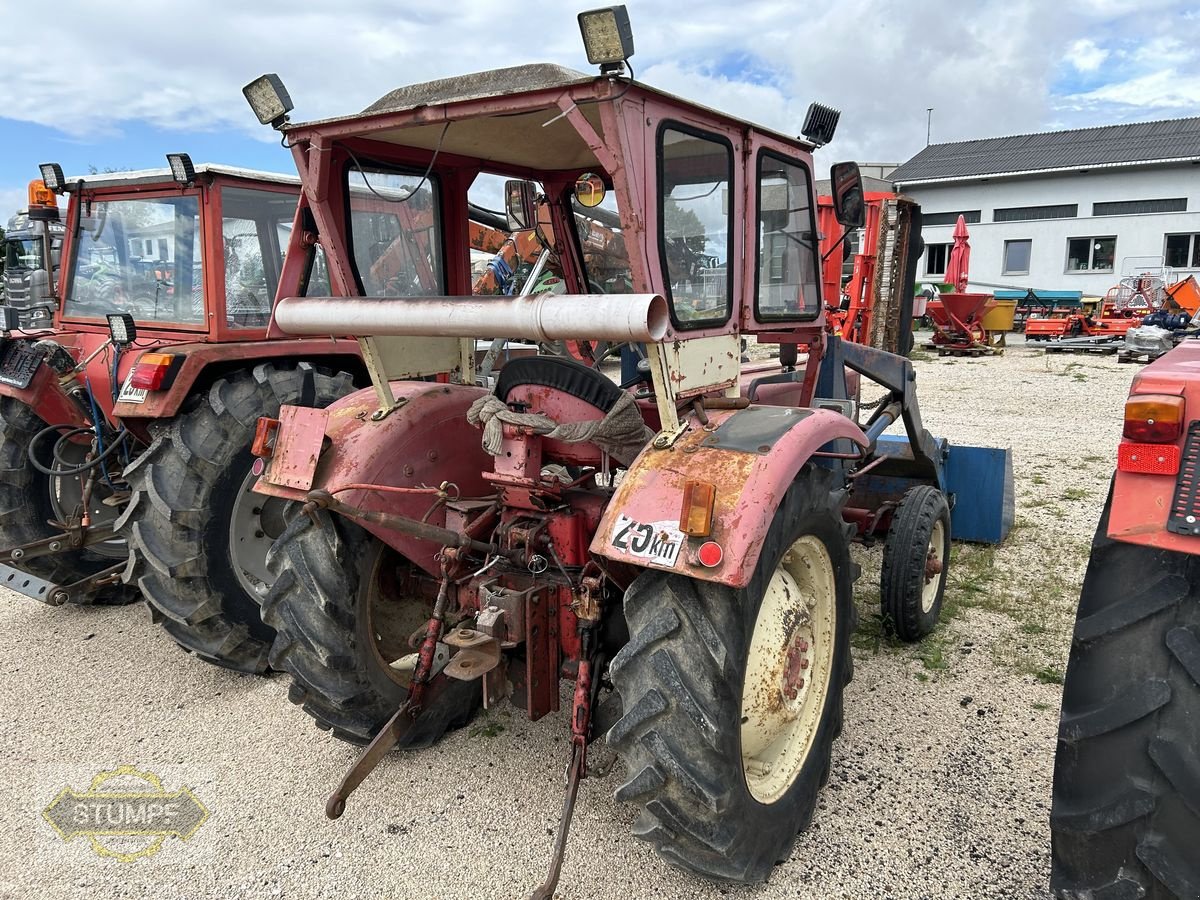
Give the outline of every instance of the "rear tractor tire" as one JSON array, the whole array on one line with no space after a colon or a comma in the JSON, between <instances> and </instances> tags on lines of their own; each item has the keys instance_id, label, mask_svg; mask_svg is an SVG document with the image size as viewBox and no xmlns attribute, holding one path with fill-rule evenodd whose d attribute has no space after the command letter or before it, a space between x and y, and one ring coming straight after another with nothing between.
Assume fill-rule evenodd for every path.
<instances>
[{"instance_id":1,"label":"rear tractor tire","mask_svg":"<svg viewBox=\"0 0 1200 900\"><path fill-rule=\"evenodd\" d=\"M296 515L272 549L268 561L275 578L261 607L264 620L276 633L270 659L271 665L292 675L289 699L304 709L319 727L350 743L368 743L407 698L410 672L391 664L413 654L406 639L427 622L433 608L430 602L396 597L396 574L408 563L355 523L318 511L313 516ZM402 750L429 747L447 731L468 724L482 701L480 681L452 681L434 703L426 706L398 745Z\"/></svg>"},{"instance_id":2,"label":"rear tractor tire","mask_svg":"<svg viewBox=\"0 0 1200 900\"><path fill-rule=\"evenodd\" d=\"M919 485L907 491L895 512L885 543L880 582L881 611L884 625L904 641L918 641L932 632L937 625L942 607L950 558L951 518L949 506L943 492L930 485Z\"/></svg>"},{"instance_id":3,"label":"rear tractor tire","mask_svg":"<svg viewBox=\"0 0 1200 900\"><path fill-rule=\"evenodd\" d=\"M74 513L83 491L78 478L55 478L36 469L29 458L28 447L35 435L48 425L28 406L12 397L0 396L0 547L10 548L51 537L61 532L49 523ZM40 557L21 562L19 568L41 579L60 585L71 584L120 563L127 553L124 541L115 539L88 548ZM118 582L90 595L73 597L71 602L83 605L116 605L136 601L137 594ZM112 521L117 515L116 509L101 502L110 493L102 483L94 487L90 512L94 522ZM48 465L53 438L44 438L37 449L45 450L41 460Z\"/></svg>"},{"instance_id":4,"label":"rear tractor tire","mask_svg":"<svg viewBox=\"0 0 1200 900\"><path fill-rule=\"evenodd\" d=\"M176 417L150 426L154 441L126 472L133 494L125 512L117 524L132 550L124 579L140 588L157 620L180 646L208 662L238 671L258 673L266 671L273 631L262 622L258 603L270 579L265 557L273 539L282 532L291 505L282 500L255 494L250 447L259 416L277 416L282 405L326 406L354 389L349 375L317 369L303 362L295 366L264 362L251 370L235 371L217 380L208 390L192 395Z\"/></svg>"},{"instance_id":5,"label":"rear tractor tire","mask_svg":"<svg viewBox=\"0 0 1200 900\"><path fill-rule=\"evenodd\" d=\"M747 883L766 881L775 865L788 857L796 835L811 822L819 788L828 778L832 742L842 727L842 689L850 677L849 635L853 627L852 570L848 549L851 530L841 519L844 496L829 470L809 466L798 476L777 510L749 585L739 590L670 573L646 570L630 586L623 601L631 638L614 659L609 671L625 711L606 737L626 765L628 777L615 796L642 806L633 833L679 867L707 878Z\"/></svg>"},{"instance_id":6,"label":"rear tractor tire","mask_svg":"<svg viewBox=\"0 0 1200 900\"><path fill-rule=\"evenodd\" d=\"M1064 900L1087 898L1145 898L1149 900L1194 900L1200 896L1200 861L1195 848L1200 829L1200 589L1200 557L1110 540L1107 533L1111 495L1096 533L1082 590L1064 686L1051 809L1052 864L1051 887Z\"/></svg>"}]
</instances>

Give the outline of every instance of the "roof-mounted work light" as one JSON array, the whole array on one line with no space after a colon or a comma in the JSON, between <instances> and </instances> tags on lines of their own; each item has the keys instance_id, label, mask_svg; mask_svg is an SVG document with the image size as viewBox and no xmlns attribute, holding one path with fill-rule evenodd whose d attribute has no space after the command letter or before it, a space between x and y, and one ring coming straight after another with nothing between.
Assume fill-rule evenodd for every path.
<instances>
[{"instance_id":1,"label":"roof-mounted work light","mask_svg":"<svg viewBox=\"0 0 1200 900\"><path fill-rule=\"evenodd\" d=\"M625 5L620 5L583 12L577 15L589 63L600 65L602 74L618 74L624 71L624 62L634 54L634 42L629 18Z\"/></svg>"},{"instance_id":2,"label":"roof-mounted work light","mask_svg":"<svg viewBox=\"0 0 1200 900\"><path fill-rule=\"evenodd\" d=\"M173 179L177 183L184 187L191 185L195 180L195 169L189 155L185 153L173 153L166 155Z\"/></svg>"},{"instance_id":3,"label":"roof-mounted work light","mask_svg":"<svg viewBox=\"0 0 1200 900\"><path fill-rule=\"evenodd\" d=\"M268 124L277 129L286 123L288 114L294 107L287 91L278 75L271 73L261 76L243 87L243 93L261 124Z\"/></svg>"},{"instance_id":4,"label":"roof-mounted work light","mask_svg":"<svg viewBox=\"0 0 1200 900\"><path fill-rule=\"evenodd\" d=\"M61 194L65 187L65 179L61 166L56 163L44 163L39 165L39 169L42 176L42 181L47 189L57 194Z\"/></svg>"},{"instance_id":5,"label":"roof-mounted work light","mask_svg":"<svg viewBox=\"0 0 1200 900\"><path fill-rule=\"evenodd\" d=\"M802 129L803 136L817 146L823 146L831 142L835 133L840 117L840 110L814 102L809 105Z\"/></svg>"}]
</instances>

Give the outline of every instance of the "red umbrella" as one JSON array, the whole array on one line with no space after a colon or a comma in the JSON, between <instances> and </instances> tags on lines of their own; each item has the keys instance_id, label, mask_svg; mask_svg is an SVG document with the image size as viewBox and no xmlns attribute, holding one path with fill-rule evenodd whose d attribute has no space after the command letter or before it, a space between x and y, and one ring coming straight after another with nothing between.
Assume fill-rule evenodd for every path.
<instances>
[{"instance_id":1,"label":"red umbrella","mask_svg":"<svg viewBox=\"0 0 1200 900\"><path fill-rule=\"evenodd\" d=\"M970 252L969 237L964 216L959 215L953 234L953 245L950 252L945 275L946 281L951 284L954 290L961 293L966 291L968 281Z\"/></svg>"}]
</instances>

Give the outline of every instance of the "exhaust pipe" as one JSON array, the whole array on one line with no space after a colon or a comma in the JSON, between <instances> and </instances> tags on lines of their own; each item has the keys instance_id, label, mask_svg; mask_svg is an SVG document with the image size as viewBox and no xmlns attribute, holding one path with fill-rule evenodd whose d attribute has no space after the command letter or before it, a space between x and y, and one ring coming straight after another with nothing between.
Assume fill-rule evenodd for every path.
<instances>
[{"instance_id":1,"label":"exhaust pipe","mask_svg":"<svg viewBox=\"0 0 1200 900\"><path fill-rule=\"evenodd\" d=\"M479 338L500 337L537 341L576 339L618 342L662 342L671 328L666 301L658 294L620 294L546 295L523 297L493 297L457 296L386 298L360 297L295 297L282 299L275 308L275 323L287 334L364 337L377 336L409 336Z\"/></svg>"}]
</instances>

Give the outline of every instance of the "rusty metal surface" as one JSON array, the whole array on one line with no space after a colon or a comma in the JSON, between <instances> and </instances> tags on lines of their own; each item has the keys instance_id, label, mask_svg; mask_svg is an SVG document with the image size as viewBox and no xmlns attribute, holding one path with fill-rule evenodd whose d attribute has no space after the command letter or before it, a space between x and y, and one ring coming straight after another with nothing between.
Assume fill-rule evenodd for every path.
<instances>
[{"instance_id":1,"label":"rusty metal surface","mask_svg":"<svg viewBox=\"0 0 1200 900\"><path fill-rule=\"evenodd\" d=\"M293 406L283 406L280 411L274 451L268 463L265 479L275 484L307 491L311 488L325 435L327 410Z\"/></svg>"},{"instance_id":2,"label":"rusty metal surface","mask_svg":"<svg viewBox=\"0 0 1200 900\"><path fill-rule=\"evenodd\" d=\"M686 574L690 577L742 588L750 579L774 511L802 466L820 447L832 440L846 438L863 447L867 443L862 431L851 421L832 411L817 409L793 424L766 451L750 453L705 445L708 434L690 417L691 429L672 447L665 450L648 449L634 462L606 508L590 547L592 553L610 560ZM642 554L621 547L616 540L626 520L651 525L678 523L686 481L694 479L716 484L712 532L708 538L685 538L682 550L670 561L654 557L652 544ZM701 566L695 552L705 540L717 541L725 553L722 563L713 569ZM714 411L707 415L718 431L730 417L747 413Z\"/></svg>"}]
</instances>

